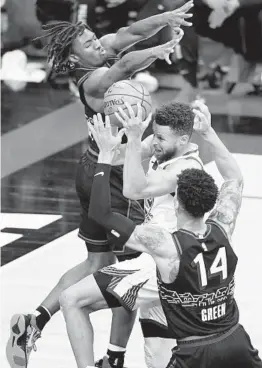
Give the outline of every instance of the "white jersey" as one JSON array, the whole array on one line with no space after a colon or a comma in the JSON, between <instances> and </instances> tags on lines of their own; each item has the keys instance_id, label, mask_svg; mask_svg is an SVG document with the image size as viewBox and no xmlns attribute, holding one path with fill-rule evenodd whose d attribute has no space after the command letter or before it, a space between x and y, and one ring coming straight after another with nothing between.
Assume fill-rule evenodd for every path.
<instances>
[{"instance_id":1,"label":"white jersey","mask_svg":"<svg viewBox=\"0 0 262 368\"><path fill-rule=\"evenodd\" d=\"M174 203L175 192L169 194L158 197L145 199L145 223L152 223L160 226L164 228L170 232L176 231L177 226L177 222ZM194 144L194 148L182 156L174 158L160 164L157 164L157 159L153 156L150 162L148 172L149 173L154 170L165 170L166 167L180 160L187 160L192 158L198 161L203 169L203 164L199 156L198 146Z\"/></svg>"}]
</instances>

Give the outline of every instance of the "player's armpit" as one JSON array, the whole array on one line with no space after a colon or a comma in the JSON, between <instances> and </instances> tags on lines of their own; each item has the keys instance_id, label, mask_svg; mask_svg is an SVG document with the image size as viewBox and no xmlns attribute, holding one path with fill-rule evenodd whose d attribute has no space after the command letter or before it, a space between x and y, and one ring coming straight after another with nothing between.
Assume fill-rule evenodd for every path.
<instances>
[{"instance_id":1,"label":"player's armpit","mask_svg":"<svg viewBox=\"0 0 262 368\"><path fill-rule=\"evenodd\" d=\"M220 190L217 202L215 208L210 215L208 219L215 221L224 229L230 239L234 230L237 217L241 208L243 187L243 179L237 179L235 180L229 180L224 182Z\"/></svg>"}]
</instances>

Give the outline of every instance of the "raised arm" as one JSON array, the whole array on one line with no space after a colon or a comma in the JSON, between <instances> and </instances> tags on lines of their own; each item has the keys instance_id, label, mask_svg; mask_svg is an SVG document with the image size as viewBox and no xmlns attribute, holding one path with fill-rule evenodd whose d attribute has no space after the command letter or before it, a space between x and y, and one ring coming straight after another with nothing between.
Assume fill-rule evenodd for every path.
<instances>
[{"instance_id":1,"label":"raised arm","mask_svg":"<svg viewBox=\"0 0 262 368\"><path fill-rule=\"evenodd\" d=\"M159 247L157 247L157 239L159 242L159 237L157 234L161 232L161 228L157 231L154 242L147 241L149 238L149 234L152 239L152 229L149 230L147 226L142 225L136 226L131 219L112 211L111 206L110 179L111 166L117 145L112 142L110 143L106 140L105 135L97 142L100 150L95 174L92 186L91 196L89 210L89 217L105 228L113 239L114 249L121 252L125 245L140 252L146 252L153 255L160 252ZM100 128L107 129L109 136L111 129L109 119L106 119L105 124L105 128L102 119L94 118L94 127L90 127L94 136L98 137L100 133ZM121 138L117 141L120 142Z\"/></svg>"},{"instance_id":2,"label":"raised arm","mask_svg":"<svg viewBox=\"0 0 262 368\"><path fill-rule=\"evenodd\" d=\"M190 26L193 24L185 20L189 18L193 15L187 13L193 6L193 1L191 0L187 2L187 3L175 10L152 16L134 23L128 27L123 27L118 30L117 33L103 36L100 41L107 49L111 48L113 52L117 53L117 54L129 48L138 42L146 39L151 37L157 33L163 28L168 25L173 28L181 26Z\"/></svg>"},{"instance_id":3,"label":"raised arm","mask_svg":"<svg viewBox=\"0 0 262 368\"><path fill-rule=\"evenodd\" d=\"M136 72L146 68L157 59L161 59L166 60L170 65L171 63L169 56L174 50L174 47L178 44L183 36L183 31L179 28L178 30L173 39L165 44L143 50L130 52L124 56L110 68L100 68L93 72L83 85L86 95L93 98L103 98L106 91L112 84L120 80L126 79L132 76Z\"/></svg>"},{"instance_id":4,"label":"raised arm","mask_svg":"<svg viewBox=\"0 0 262 368\"><path fill-rule=\"evenodd\" d=\"M210 147L211 152L218 169L224 180L224 182L221 188L215 209L210 213L209 220L215 221L221 225L230 239L234 230L237 217L241 207L243 187L243 176L237 163L233 156L228 150L211 126L211 116L206 105L200 102L196 102L194 105L195 109L196 121L200 128L195 128Z\"/></svg>"},{"instance_id":5,"label":"raised arm","mask_svg":"<svg viewBox=\"0 0 262 368\"><path fill-rule=\"evenodd\" d=\"M148 121L143 122L141 106L139 104L137 115L135 116L133 109L127 102L126 104L129 116L121 109L119 109L120 114L119 119L121 123L125 126L128 140L125 157L124 170L123 194L128 198L133 199L141 199L151 197L156 197L176 191L177 176L184 170L188 168L196 168L201 169L200 165L195 159L181 160L167 167L165 170L153 171L148 175L145 174L142 164L142 147L141 138L145 129L147 128Z\"/></svg>"}]
</instances>

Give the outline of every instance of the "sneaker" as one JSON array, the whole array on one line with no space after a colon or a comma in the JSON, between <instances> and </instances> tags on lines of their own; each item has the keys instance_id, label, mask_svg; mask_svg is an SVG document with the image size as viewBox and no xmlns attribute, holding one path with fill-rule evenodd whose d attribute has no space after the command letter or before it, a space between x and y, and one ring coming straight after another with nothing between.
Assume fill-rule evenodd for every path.
<instances>
[{"instance_id":1,"label":"sneaker","mask_svg":"<svg viewBox=\"0 0 262 368\"><path fill-rule=\"evenodd\" d=\"M10 324L10 337L7 344L6 351L6 356L11 368L27 368L28 364L29 357L32 350L36 351L35 341L42 335L36 324L36 317L33 315L29 315L17 314L12 317Z\"/></svg>"},{"instance_id":2,"label":"sneaker","mask_svg":"<svg viewBox=\"0 0 262 368\"><path fill-rule=\"evenodd\" d=\"M103 358L95 362L95 367L102 368L127 368L123 366L123 361L118 360L118 362L111 364L109 361L109 360L108 356L104 356Z\"/></svg>"}]
</instances>

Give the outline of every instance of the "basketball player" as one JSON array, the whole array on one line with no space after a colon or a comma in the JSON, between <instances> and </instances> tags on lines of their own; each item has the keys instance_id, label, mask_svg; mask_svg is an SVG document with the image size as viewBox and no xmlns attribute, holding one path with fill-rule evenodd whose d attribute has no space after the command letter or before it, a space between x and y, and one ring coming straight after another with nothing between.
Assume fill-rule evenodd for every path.
<instances>
[{"instance_id":1,"label":"basketball player","mask_svg":"<svg viewBox=\"0 0 262 368\"><path fill-rule=\"evenodd\" d=\"M194 117L191 107L184 104L170 103L157 110L153 127L155 135L147 138L141 148L143 158L151 158L155 149L161 145L162 151L156 155L160 164L157 171L148 172L147 181L154 180L157 175L162 179L158 181L157 188L154 188L151 194L161 195L158 203L154 210L154 221L158 221L170 231L175 227L176 216L173 206L173 194L177 175L184 169L195 167L201 169L202 163L198 156L197 146L189 142L192 133ZM152 307L143 322L142 327L145 339L145 356L148 367L158 368L162 366L166 358L166 364L171 356L171 347L175 344L164 340L160 342L156 337L164 338L168 337L165 318L161 309L155 275L155 264L150 256L145 254L135 259L119 263L114 267L109 267L108 273L119 275L123 274L134 273L129 285L131 290L127 292L130 297L126 301L129 306L129 310L133 310L132 300L136 301L136 294L139 290L139 298L147 303L152 301ZM87 278L65 291L60 300L67 324L68 333L77 362L79 368L85 368L87 364L93 365L93 348L88 339L83 338L85 333L77 328L74 322L75 306L84 305L86 314L93 294L92 287ZM104 144L110 144L113 148L120 138L112 136L110 129L104 128L102 117L98 115L98 118L94 116L95 127L89 126L99 147ZM138 113L137 124L133 124L132 129L138 132L139 141L149 120L142 124L142 128L140 128L142 112L138 105ZM158 215L156 209L164 211L168 214L164 222L163 217ZM130 158L126 157L133 154L127 144L125 166ZM131 170L140 170L141 162L137 166L132 166ZM126 167L124 167L124 189L126 177ZM126 131L130 137L132 133L131 127ZM149 278L150 286L154 290L148 292ZM132 115L131 105L126 104ZM156 159L154 158L154 169ZM173 222L168 220L173 218Z\"/></svg>"},{"instance_id":2,"label":"basketball player","mask_svg":"<svg viewBox=\"0 0 262 368\"><path fill-rule=\"evenodd\" d=\"M222 368L262 368L262 363L247 334L239 322L239 314L237 304L234 298L234 277L237 264L237 257L231 245L231 238L242 202L243 177L235 160L211 127L211 116L206 106L199 102L194 103L195 129L209 145L220 173L224 179L220 192L211 176L201 169L185 169L178 175L174 205L177 216L177 231L172 233L155 224L136 225L129 219L112 211L111 207L109 179L114 152L109 144L99 145L100 152L92 189L90 208L90 215L110 232L118 249L127 245L141 252L147 253L153 258L157 268L156 272L160 298L167 321L169 330L177 339L177 347L173 349L173 355L167 367L172 368ZM130 273L125 276L122 281L118 282L119 275L115 273L109 274L102 269L89 278L92 288L96 290L97 298L89 308L95 310L106 306L105 299L109 307L126 304L117 292L117 286L114 294L108 293L108 286L112 284L124 287L124 280L129 284ZM85 331L85 338L92 339L89 331L90 321L77 309L86 304L88 297L82 293L78 307L72 306L63 311L67 318L74 317L74 322L82 326ZM217 204L205 222L204 216ZM66 304L71 305L69 299ZM108 280L105 284L105 276Z\"/></svg>"},{"instance_id":3,"label":"basketball player","mask_svg":"<svg viewBox=\"0 0 262 368\"><path fill-rule=\"evenodd\" d=\"M183 34L179 25L189 26L192 24L184 20L192 15L186 13L192 6L192 0L179 9L161 14L138 22L129 27L120 29L116 34L107 35L98 40L93 32L81 22L74 24L66 22L56 22L44 26L48 40L48 59L51 63L54 70L60 73L69 69L75 74L78 85L81 99L85 108L86 118L90 119L95 112L103 112L103 99L104 93L112 83L130 76L135 72L145 68L158 58L163 59L170 63L169 56L175 46L180 40ZM12 367L27 367L30 354L45 325L59 309L59 296L63 290L106 265L112 264L115 260L106 233L103 228L88 218L88 212L90 193L98 154L98 150L95 142L89 135L87 152L83 155L78 166L76 181L76 187L82 210L82 220L80 224L79 235L86 243L88 251L88 259L67 272L62 276L58 283L36 310L34 314L26 315L18 314L12 317L10 336L7 346L7 359ZM125 349L136 316L127 312L123 309L113 313L112 331L108 353L111 365L116 361L123 367ZM144 221L144 212L139 202L127 200L122 194L122 167L116 167L112 170L111 181L111 187L113 195L113 208L124 215L129 214L138 224ZM125 55L118 61L118 55L137 42L154 34L165 26L171 26L174 30L174 39L165 45L160 45L150 49L133 52ZM140 254L131 250L126 250L124 257L136 257Z\"/></svg>"}]
</instances>

